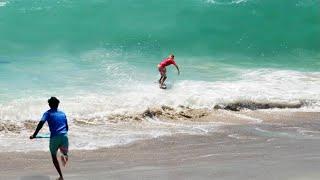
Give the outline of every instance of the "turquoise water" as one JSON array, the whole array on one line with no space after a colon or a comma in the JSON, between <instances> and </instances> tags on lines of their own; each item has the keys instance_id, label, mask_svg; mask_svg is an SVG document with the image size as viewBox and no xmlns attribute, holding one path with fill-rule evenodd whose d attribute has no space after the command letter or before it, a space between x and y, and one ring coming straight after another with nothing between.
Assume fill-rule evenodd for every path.
<instances>
[{"instance_id":1,"label":"turquoise water","mask_svg":"<svg viewBox=\"0 0 320 180\"><path fill-rule=\"evenodd\" d=\"M87 77L88 69L98 67L103 63L107 64L111 59L117 62L128 64L144 74L151 74L156 64L171 52L175 53L184 74L181 79L214 80L228 76L237 76L237 73L225 72L218 67L223 64L244 68L277 68L307 71L315 71L319 70L320 28L319 0L285 0L281 1L239 0L196 0L174 1L169 0L155 1L139 0L135 1L127 0L122 1L106 0L82 1L62 0L58 1L40 0L25 1L21 0L2 0L0 8L0 66L2 74L1 85L5 87L14 84L22 84L22 88L28 88L33 86L32 79L39 80L39 84L49 83L53 86L58 85L49 73L60 73L64 81L59 83L67 83L66 77L73 73L90 81L99 81L96 76L106 76L106 74L97 75L91 79ZM105 50L100 55L98 62L82 62L81 55L97 51ZM26 70L14 71L14 67L24 66ZM28 68L38 71L31 73ZM71 82L77 85L81 82Z\"/></svg>"},{"instance_id":2,"label":"turquoise water","mask_svg":"<svg viewBox=\"0 0 320 180\"><path fill-rule=\"evenodd\" d=\"M320 27L319 0L285 0L281 1L239 0L196 0L174 1L164 0L160 1L132 0L117 1L113 0L76 1L68 0L53 1L47 0L0 0L0 83L1 87L0 102L26 97L44 97L49 95L66 96L91 92L102 94L107 94L112 91L120 91L129 84L141 82L152 83L158 78L155 66L170 53L175 53L176 59L182 70L182 75L178 78L174 69L169 68L172 83L185 80L214 82L221 81L240 80L244 70L258 71L262 69L289 70L300 72L318 72L320 67L319 59L320 41Z\"/></svg>"},{"instance_id":3,"label":"turquoise water","mask_svg":"<svg viewBox=\"0 0 320 180\"><path fill-rule=\"evenodd\" d=\"M319 44L320 38L316 35L320 32L319 20L320 16L318 12L320 4L319 0L295 0L271 1L249 0L245 1L225 0L196 0L174 1L167 0L155 1L138 0L134 1L128 0L117 1L113 0L102 1L98 0L88 1L81 0L77 1L65 0L56 1L42 0L25 1L21 0L7 0L1 9L1 42L0 46L2 55L15 55L24 53L31 55L54 49L63 50L69 52L81 52L90 49L102 48L111 49L120 49L128 53L136 53L142 56L155 57L173 52L180 55L195 56L214 56L224 54L243 54L249 56L276 56L284 54L293 54L297 51L315 52L319 51Z\"/></svg>"},{"instance_id":4,"label":"turquoise water","mask_svg":"<svg viewBox=\"0 0 320 180\"><path fill-rule=\"evenodd\" d=\"M71 118L90 119L98 117L107 118L109 114L142 111L151 106L165 105L174 106L184 105L196 108L203 107L212 108L215 104L242 101L284 102L289 103L300 101L306 102L306 109L320 108L320 0L157 0L47 0L0 0L0 121L15 121L22 122L27 119L38 120L46 106L46 99L51 96L56 96L61 99L61 106ZM156 65L170 53L174 53L181 70L179 77L173 67L168 67L168 91L160 90L156 82L159 77Z\"/></svg>"}]
</instances>

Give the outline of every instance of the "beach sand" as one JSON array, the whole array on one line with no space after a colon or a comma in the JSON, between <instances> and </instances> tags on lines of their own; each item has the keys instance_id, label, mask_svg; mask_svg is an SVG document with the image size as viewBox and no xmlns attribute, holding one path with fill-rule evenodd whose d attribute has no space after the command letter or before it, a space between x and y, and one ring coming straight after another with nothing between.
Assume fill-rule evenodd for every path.
<instances>
[{"instance_id":1,"label":"beach sand","mask_svg":"<svg viewBox=\"0 0 320 180\"><path fill-rule=\"evenodd\" d=\"M160 137L155 139L138 141L127 145L102 149L81 151L73 149L70 153L70 162L67 167L62 169L66 179L166 179L231 179L261 179L266 180L275 179L303 180L320 179L320 113L314 112L299 112L281 111L277 112L263 111L237 112L237 115L248 116L255 118L263 119L263 123L235 123L220 127L217 131L204 135L192 135L180 134L168 137ZM23 153L15 152L0 153L0 179L56 179L57 175L48 152L34 152Z\"/></svg>"}]
</instances>

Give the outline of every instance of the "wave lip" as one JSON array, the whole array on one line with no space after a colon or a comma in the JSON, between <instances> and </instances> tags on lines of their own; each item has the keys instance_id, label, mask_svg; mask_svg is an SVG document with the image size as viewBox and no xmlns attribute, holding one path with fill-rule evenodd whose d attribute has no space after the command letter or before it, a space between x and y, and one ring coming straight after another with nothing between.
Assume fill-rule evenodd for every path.
<instances>
[{"instance_id":1,"label":"wave lip","mask_svg":"<svg viewBox=\"0 0 320 180\"><path fill-rule=\"evenodd\" d=\"M239 101L237 102L230 103L224 104L218 104L214 106L214 109L221 109L235 111L239 111L245 109L253 110L264 109L272 109L276 108L283 109L287 108L290 109L294 109L301 108L304 104L302 101L290 103L286 102L285 103L277 102L263 102L245 101Z\"/></svg>"}]
</instances>

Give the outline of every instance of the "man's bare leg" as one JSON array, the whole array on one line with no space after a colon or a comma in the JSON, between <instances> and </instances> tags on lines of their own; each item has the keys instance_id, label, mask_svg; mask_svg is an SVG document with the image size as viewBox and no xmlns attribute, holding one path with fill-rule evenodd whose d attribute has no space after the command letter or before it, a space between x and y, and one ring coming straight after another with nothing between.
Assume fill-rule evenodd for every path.
<instances>
[{"instance_id":1,"label":"man's bare leg","mask_svg":"<svg viewBox=\"0 0 320 180\"><path fill-rule=\"evenodd\" d=\"M162 75L158 81L160 85L161 83L161 82L163 78L163 77Z\"/></svg>"},{"instance_id":2,"label":"man's bare leg","mask_svg":"<svg viewBox=\"0 0 320 180\"><path fill-rule=\"evenodd\" d=\"M161 87L162 87L164 83L167 78L167 76L163 76L161 83L160 82Z\"/></svg>"}]
</instances>

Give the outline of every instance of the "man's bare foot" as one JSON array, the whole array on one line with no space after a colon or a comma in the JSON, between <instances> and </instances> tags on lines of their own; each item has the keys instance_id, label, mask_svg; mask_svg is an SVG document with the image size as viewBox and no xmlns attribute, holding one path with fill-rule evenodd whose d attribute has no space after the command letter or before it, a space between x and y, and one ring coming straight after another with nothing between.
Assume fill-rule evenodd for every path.
<instances>
[{"instance_id":1,"label":"man's bare foot","mask_svg":"<svg viewBox=\"0 0 320 180\"><path fill-rule=\"evenodd\" d=\"M65 167L68 161L68 156L66 155L61 155L62 166L63 165Z\"/></svg>"}]
</instances>

